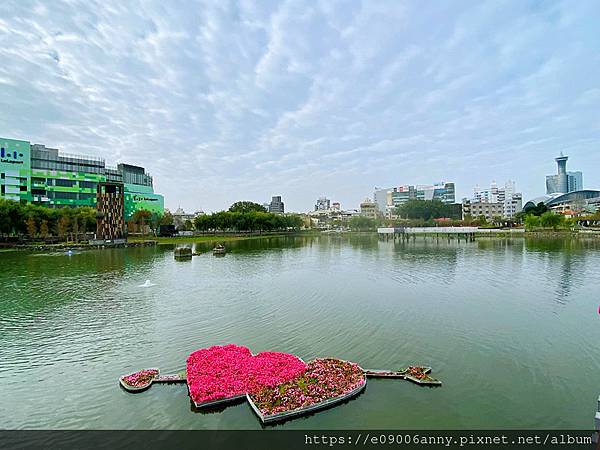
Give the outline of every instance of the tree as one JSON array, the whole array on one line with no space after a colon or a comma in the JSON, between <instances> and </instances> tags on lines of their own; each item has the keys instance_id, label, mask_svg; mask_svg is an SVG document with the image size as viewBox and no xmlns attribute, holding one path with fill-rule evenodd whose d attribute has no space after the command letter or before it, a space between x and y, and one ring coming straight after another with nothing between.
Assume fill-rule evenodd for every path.
<instances>
[{"instance_id":1,"label":"tree","mask_svg":"<svg viewBox=\"0 0 600 450\"><path fill-rule=\"evenodd\" d=\"M233 212L246 213L251 211L264 212L268 212L265 207L257 203L249 201L238 201L231 205L228 211Z\"/></svg>"},{"instance_id":2,"label":"tree","mask_svg":"<svg viewBox=\"0 0 600 450\"><path fill-rule=\"evenodd\" d=\"M140 209L135 211L131 218L129 222L136 226L138 232L144 233L145 227L150 221L152 217L152 213L149 211L144 209Z\"/></svg>"},{"instance_id":3,"label":"tree","mask_svg":"<svg viewBox=\"0 0 600 450\"><path fill-rule=\"evenodd\" d=\"M61 238L67 236L65 235L69 232L70 224L70 219L66 214L62 214L57 223L57 233Z\"/></svg>"},{"instance_id":4,"label":"tree","mask_svg":"<svg viewBox=\"0 0 600 450\"><path fill-rule=\"evenodd\" d=\"M48 221L44 219L44 220L41 221L40 228L39 232L41 237L44 238L48 237L49 233Z\"/></svg>"},{"instance_id":5,"label":"tree","mask_svg":"<svg viewBox=\"0 0 600 450\"><path fill-rule=\"evenodd\" d=\"M396 213L401 217L408 219L421 219L428 222L430 219L452 217L456 214L453 207L438 200L425 200L411 199L396 208Z\"/></svg>"},{"instance_id":6,"label":"tree","mask_svg":"<svg viewBox=\"0 0 600 450\"><path fill-rule=\"evenodd\" d=\"M350 228L355 231L374 231L376 228L378 223L376 219L369 218L364 216L355 216L350 219L348 223Z\"/></svg>"},{"instance_id":7,"label":"tree","mask_svg":"<svg viewBox=\"0 0 600 450\"><path fill-rule=\"evenodd\" d=\"M545 211L540 217L540 222L543 227L548 228L552 227L555 231L565 220L564 216L555 213L550 211Z\"/></svg>"},{"instance_id":8,"label":"tree","mask_svg":"<svg viewBox=\"0 0 600 450\"><path fill-rule=\"evenodd\" d=\"M540 216L549 210L549 209L542 201L535 206L530 205L524 209L524 213L527 214L531 214L536 216Z\"/></svg>"},{"instance_id":9,"label":"tree","mask_svg":"<svg viewBox=\"0 0 600 450\"><path fill-rule=\"evenodd\" d=\"M33 216L31 215L30 215L27 220L26 224L27 228L27 232L29 236L33 238L36 236L37 232L36 222Z\"/></svg>"},{"instance_id":10,"label":"tree","mask_svg":"<svg viewBox=\"0 0 600 450\"><path fill-rule=\"evenodd\" d=\"M160 225L173 225L173 216L171 212L167 209L166 210L165 208L164 213L160 219Z\"/></svg>"},{"instance_id":11,"label":"tree","mask_svg":"<svg viewBox=\"0 0 600 450\"><path fill-rule=\"evenodd\" d=\"M525 227L529 230L535 229L536 228L540 226L540 217L533 214L528 214L527 216L526 214L524 221Z\"/></svg>"}]
</instances>

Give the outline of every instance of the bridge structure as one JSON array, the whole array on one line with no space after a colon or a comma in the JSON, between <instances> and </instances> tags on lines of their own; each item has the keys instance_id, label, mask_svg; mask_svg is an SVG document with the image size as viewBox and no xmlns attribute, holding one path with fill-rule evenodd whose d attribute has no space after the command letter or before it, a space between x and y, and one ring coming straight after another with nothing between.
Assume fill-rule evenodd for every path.
<instances>
[{"instance_id":1,"label":"bridge structure","mask_svg":"<svg viewBox=\"0 0 600 450\"><path fill-rule=\"evenodd\" d=\"M504 234L508 233L513 234L519 234L525 231L523 228L504 229L496 228L460 227L382 227L377 229L378 234L380 238L387 240L391 239L396 240L403 240L416 239L417 234L424 237L430 236L440 238L444 237L448 239L456 238L458 239L475 240L476 236L488 236L496 234Z\"/></svg>"}]
</instances>

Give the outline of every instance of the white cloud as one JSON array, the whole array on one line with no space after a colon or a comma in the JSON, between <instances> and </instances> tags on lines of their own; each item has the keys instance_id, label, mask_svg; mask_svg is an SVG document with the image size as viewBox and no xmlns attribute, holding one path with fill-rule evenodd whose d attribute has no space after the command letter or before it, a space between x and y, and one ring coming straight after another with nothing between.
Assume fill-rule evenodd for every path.
<instances>
[{"instance_id":1,"label":"white cloud","mask_svg":"<svg viewBox=\"0 0 600 450\"><path fill-rule=\"evenodd\" d=\"M201 1L179 6L157 1L118 2L102 1L22 2L16 0L0 3L0 104L0 134L59 147L68 152L99 154L112 164L122 160L145 166L155 177L155 189L165 194L167 206L216 211L241 198L262 201L280 193L291 210L309 210L317 195L327 194L353 208L377 186L442 180L455 180L460 195L469 193L473 185L506 178L515 179L528 197L543 193L543 176L554 171L553 157L562 149L570 152L572 169L584 169L587 186L600 187L598 100L600 59L597 49L596 27L600 14L598 2L507 2L454 3L325 1L238 2Z\"/></svg>"}]
</instances>

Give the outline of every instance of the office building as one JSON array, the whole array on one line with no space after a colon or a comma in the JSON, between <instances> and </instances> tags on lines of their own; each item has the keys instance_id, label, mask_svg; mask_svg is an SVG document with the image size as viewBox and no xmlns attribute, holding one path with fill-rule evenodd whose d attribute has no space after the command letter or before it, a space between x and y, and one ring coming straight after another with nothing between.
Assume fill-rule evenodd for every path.
<instances>
[{"instance_id":1,"label":"office building","mask_svg":"<svg viewBox=\"0 0 600 450\"><path fill-rule=\"evenodd\" d=\"M0 197L25 203L31 203L52 208L87 206L96 207L98 186L102 183L121 183L123 187L125 221L129 219L137 210L144 209L156 214L164 214L164 196L154 193L152 177L146 173L144 168L127 164L120 164L116 167L107 167L103 158L68 154L53 148L49 148L39 144L32 144L28 141L0 138Z\"/></svg>"},{"instance_id":2,"label":"office building","mask_svg":"<svg viewBox=\"0 0 600 450\"><path fill-rule=\"evenodd\" d=\"M463 217L468 216L477 217L481 215L485 216L489 220L495 217L510 218L522 210L522 194L516 192L516 182L508 180L503 187L500 187L493 181L488 189L482 189L477 186L474 189L473 197L467 202L463 201ZM494 205L496 206L490 207L484 205ZM477 213L473 212L477 209Z\"/></svg>"},{"instance_id":3,"label":"office building","mask_svg":"<svg viewBox=\"0 0 600 450\"><path fill-rule=\"evenodd\" d=\"M572 172L568 172L566 168L568 157L562 154L562 153L555 160L557 164L557 175L550 175L546 176L546 194L566 193L583 190L583 175L581 171Z\"/></svg>"},{"instance_id":4,"label":"office building","mask_svg":"<svg viewBox=\"0 0 600 450\"><path fill-rule=\"evenodd\" d=\"M318 198L316 203L315 206L315 211L325 211L330 209L331 204L330 200L323 196Z\"/></svg>"},{"instance_id":5,"label":"office building","mask_svg":"<svg viewBox=\"0 0 600 450\"><path fill-rule=\"evenodd\" d=\"M375 203L381 213L389 216L393 209L413 199L418 200L438 200L446 204L453 204L455 201L455 183L440 182L430 185L402 185L398 187L388 188L384 189L376 188L373 197Z\"/></svg>"},{"instance_id":6,"label":"office building","mask_svg":"<svg viewBox=\"0 0 600 450\"><path fill-rule=\"evenodd\" d=\"M486 220L492 220L497 217L503 217L504 213L504 204L500 203L480 202L472 202L471 200L465 199L462 204L462 210L463 218L470 216L475 219L481 216L484 216Z\"/></svg>"},{"instance_id":7,"label":"office building","mask_svg":"<svg viewBox=\"0 0 600 450\"><path fill-rule=\"evenodd\" d=\"M282 202L281 196L273 196L271 201L269 205L268 211L272 213L279 214L283 214L284 212L284 202Z\"/></svg>"},{"instance_id":8,"label":"office building","mask_svg":"<svg viewBox=\"0 0 600 450\"><path fill-rule=\"evenodd\" d=\"M374 219L378 218L381 214L376 203L367 197L360 205L360 215L364 216L368 218Z\"/></svg>"}]
</instances>

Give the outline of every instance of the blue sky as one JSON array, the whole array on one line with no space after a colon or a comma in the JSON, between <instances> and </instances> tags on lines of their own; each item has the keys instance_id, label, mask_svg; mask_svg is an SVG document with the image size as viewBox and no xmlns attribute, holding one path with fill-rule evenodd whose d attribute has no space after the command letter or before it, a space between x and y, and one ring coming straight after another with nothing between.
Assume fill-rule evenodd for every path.
<instances>
[{"instance_id":1,"label":"blue sky","mask_svg":"<svg viewBox=\"0 0 600 450\"><path fill-rule=\"evenodd\" d=\"M288 210L309 211L320 194L341 202L343 208L354 208L378 186L455 181L459 198L471 193L473 186L514 179L527 199L544 193L544 175L556 172L553 159L561 150L570 156L569 170L583 170L585 187L600 187L600 1L587 1L289 1L194 2L161 1L4 1L0 3L0 136L42 143L73 153L103 155L110 165L121 161L145 166L155 178L155 187L170 208L220 210L237 200L269 201L271 195L282 195Z\"/></svg>"}]
</instances>

